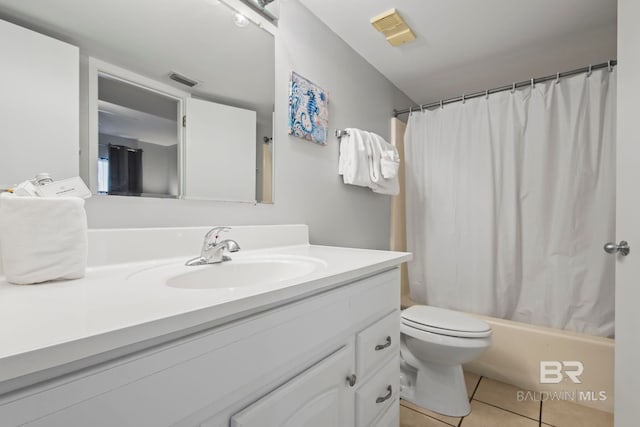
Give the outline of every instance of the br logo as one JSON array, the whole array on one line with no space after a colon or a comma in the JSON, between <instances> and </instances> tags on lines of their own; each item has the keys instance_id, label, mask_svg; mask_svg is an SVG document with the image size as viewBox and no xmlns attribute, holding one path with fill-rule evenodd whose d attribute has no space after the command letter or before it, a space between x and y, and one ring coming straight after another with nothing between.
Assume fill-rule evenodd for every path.
<instances>
[{"instance_id":1,"label":"br logo","mask_svg":"<svg viewBox=\"0 0 640 427\"><path fill-rule=\"evenodd\" d=\"M572 382L577 384L581 383L579 376L583 373L584 369L583 363L578 361L540 361L540 383L545 384L557 384L563 381L565 377L569 378Z\"/></svg>"}]
</instances>

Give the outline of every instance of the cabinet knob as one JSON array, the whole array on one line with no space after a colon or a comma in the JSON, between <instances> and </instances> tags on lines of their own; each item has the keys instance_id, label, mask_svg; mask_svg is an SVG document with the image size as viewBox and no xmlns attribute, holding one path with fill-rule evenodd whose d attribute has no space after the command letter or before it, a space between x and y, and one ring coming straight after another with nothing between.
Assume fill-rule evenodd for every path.
<instances>
[{"instance_id":1,"label":"cabinet knob","mask_svg":"<svg viewBox=\"0 0 640 427\"><path fill-rule=\"evenodd\" d=\"M393 393L392 391L392 387L390 384L387 388L387 393L385 396L379 397L376 399L376 403L382 403L391 398Z\"/></svg>"},{"instance_id":2,"label":"cabinet knob","mask_svg":"<svg viewBox=\"0 0 640 427\"><path fill-rule=\"evenodd\" d=\"M388 336L387 335L385 344L380 344L375 346L375 351L379 351L391 346L391 343L392 341L390 336Z\"/></svg>"},{"instance_id":3,"label":"cabinet knob","mask_svg":"<svg viewBox=\"0 0 640 427\"><path fill-rule=\"evenodd\" d=\"M357 378L355 374L349 375L351 376L346 377L347 382L351 388L352 387L356 384L356 382Z\"/></svg>"}]
</instances>

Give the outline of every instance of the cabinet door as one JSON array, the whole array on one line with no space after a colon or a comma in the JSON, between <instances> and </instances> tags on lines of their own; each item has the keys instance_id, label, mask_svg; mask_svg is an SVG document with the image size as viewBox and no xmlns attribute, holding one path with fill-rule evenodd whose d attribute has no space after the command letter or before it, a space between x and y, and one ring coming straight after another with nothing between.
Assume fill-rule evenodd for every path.
<instances>
[{"instance_id":1,"label":"cabinet door","mask_svg":"<svg viewBox=\"0 0 640 427\"><path fill-rule=\"evenodd\" d=\"M79 174L79 48L7 22L0 19L0 57L2 61L0 68L0 115L2 126L2 154L0 158L0 188L29 179L37 173L48 172L55 179L68 178Z\"/></svg>"},{"instance_id":2,"label":"cabinet door","mask_svg":"<svg viewBox=\"0 0 640 427\"><path fill-rule=\"evenodd\" d=\"M319 362L231 418L231 427L349 427L354 425L354 392L345 379L353 373L354 353L353 347L345 346Z\"/></svg>"},{"instance_id":3,"label":"cabinet door","mask_svg":"<svg viewBox=\"0 0 640 427\"><path fill-rule=\"evenodd\" d=\"M192 98L187 98L187 106L185 164L185 197L193 199L206 199L232 201L252 202L256 201L256 111L243 109Z\"/></svg>"}]
</instances>

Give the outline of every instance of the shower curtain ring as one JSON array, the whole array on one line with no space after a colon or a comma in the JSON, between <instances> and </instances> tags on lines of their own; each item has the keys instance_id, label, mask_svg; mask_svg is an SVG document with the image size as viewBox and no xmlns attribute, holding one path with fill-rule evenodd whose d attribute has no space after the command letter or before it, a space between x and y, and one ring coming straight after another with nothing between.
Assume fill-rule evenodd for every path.
<instances>
[{"instance_id":1,"label":"shower curtain ring","mask_svg":"<svg viewBox=\"0 0 640 427\"><path fill-rule=\"evenodd\" d=\"M424 104L421 104L420 107L421 114L422 113L424 112Z\"/></svg>"},{"instance_id":2,"label":"shower curtain ring","mask_svg":"<svg viewBox=\"0 0 640 427\"><path fill-rule=\"evenodd\" d=\"M587 77L590 77L592 73L592 67L591 63L588 67Z\"/></svg>"},{"instance_id":3,"label":"shower curtain ring","mask_svg":"<svg viewBox=\"0 0 640 427\"><path fill-rule=\"evenodd\" d=\"M530 81L531 83L531 88L534 89L535 89L535 79L533 78L532 77Z\"/></svg>"},{"instance_id":4,"label":"shower curtain ring","mask_svg":"<svg viewBox=\"0 0 640 427\"><path fill-rule=\"evenodd\" d=\"M440 100L440 108L443 109L443 100Z\"/></svg>"},{"instance_id":5,"label":"shower curtain ring","mask_svg":"<svg viewBox=\"0 0 640 427\"><path fill-rule=\"evenodd\" d=\"M556 79L555 83L558 84L560 83L560 74L561 73L557 72Z\"/></svg>"},{"instance_id":6,"label":"shower curtain ring","mask_svg":"<svg viewBox=\"0 0 640 427\"><path fill-rule=\"evenodd\" d=\"M462 94L462 100L461 98L462 104L465 104L466 101L465 94Z\"/></svg>"},{"instance_id":7,"label":"shower curtain ring","mask_svg":"<svg viewBox=\"0 0 640 427\"><path fill-rule=\"evenodd\" d=\"M516 84L515 81L512 85L511 93L514 94L515 94L516 88Z\"/></svg>"},{"instance_id":8,"label":"shower curtain ring","mask_svg":"<svg viewBox=\"0 0 640 427\"><path fill-rule=\"evenodd\" d=\"M613 71L612 65L612 61L610 59L607 63L608 69L609 72Z\"/></svg>"},{"instance_id":9,"label":"shower curtain ring","mask_svg":"<svg viewBox=\"0 0 640 427\"><path fill-rule=\"evenodd\" d=\"M489 97L489 90L485 90L485 97L488 101Z\"/></svg>"}]
</instances>

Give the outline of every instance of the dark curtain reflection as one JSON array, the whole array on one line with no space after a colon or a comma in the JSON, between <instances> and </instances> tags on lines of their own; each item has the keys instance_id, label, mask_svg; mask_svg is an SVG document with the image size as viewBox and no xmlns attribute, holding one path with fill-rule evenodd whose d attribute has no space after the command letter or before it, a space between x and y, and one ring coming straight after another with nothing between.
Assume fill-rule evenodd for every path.
<instances>
[{"instance_id":1,"label":"dark curtain reflection","mask_svg":"<svg viewBox=\"0 0 640 427\"><path fill-rule=\"evenodd\" d=\"M114 195L140 196L142 192L142 158L143 150L139 149L133 149L125 146L109 144L109 194Z\"/></svg>"}]
</instances>

